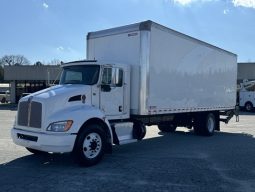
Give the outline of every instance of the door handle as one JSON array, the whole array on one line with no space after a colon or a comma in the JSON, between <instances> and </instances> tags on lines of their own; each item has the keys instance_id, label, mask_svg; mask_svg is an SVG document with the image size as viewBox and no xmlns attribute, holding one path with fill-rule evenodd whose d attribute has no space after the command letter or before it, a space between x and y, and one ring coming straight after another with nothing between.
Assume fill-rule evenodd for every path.
<instances>
[{"instance_id":1,"label":"door handle","mask_svg":"<svg viewBox=\"0 0 255 192\"><path fill-rule=\"evenodd\" d=\"M119 112L122 112L123 111L123 107L121 106L119 106Z\"/></svg>"}]
</instances>

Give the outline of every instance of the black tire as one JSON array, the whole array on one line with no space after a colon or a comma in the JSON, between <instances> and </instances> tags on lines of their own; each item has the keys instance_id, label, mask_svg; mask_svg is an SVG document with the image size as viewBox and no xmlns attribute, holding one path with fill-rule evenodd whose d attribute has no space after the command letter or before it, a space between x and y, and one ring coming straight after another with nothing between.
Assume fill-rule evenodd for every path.
<instances>
[{"instance_id":1,"label":"black tire","mask_svg":"<svg viewBox=\"0 0 255 192\"><path fill-rule=\"evenodd\" d=\"M41 151L34 149L26 147L27 150L35 155L46 155L49 153L42 151Z\"/></svg>"},{"instance_id":2,"label":"black tire","mask_svg":"<svg viewBox=\"0 0 255 192\"><path fill-rule=\"evenodd\" d=\"M215 130L216 130L218 125L219 125L218 118L217 119L214 113L203 113L205 114L201 114L197 115L197 116L194 121L194 132L198 135L208 136L212 136L213 135Z\"/></svg>"},{"instance_id":3,"label":"black tire","mask_svg":"<svg viewBox=\"0 0 255 192\"><path fill-rule=\"evenodd\" d=\"M76 145L73 152L75 158L78 163L83 166L91 166L97 164L103 158L106 148L106 134L102 127L100 125L96 124L90 125L88 125L81 131L77 137L77 140Z\"/></svg>"},{"instance_id":4,"label":"black tire","mask_svg":"<svg viewBox=\"0 0 255 192\"><path fill-rule=\"evenodd\" d=\"M247 112L251 112L253 109L253 104L251 102L247 102L245 105L245 109Z\"/></svg>"},{"instance_id":5,"label":"black tire","mask_svg":"<svg viewBox=\"0 0 255 192\"><path fill-rule=\"evenodd\" d=\"M133 138L138 140L142 140L145 136L147 131L146 128L146 127L143 123L137 122L135 122L133 126Z\"/></svg>"},{"instance_id":6,"label":"black tire","mask_svg":"<svg viewBox=\"0 0 255 192\"><path fill-rule=\"evenodd\" d=\"M172 123L173 124L160 124L158 125L158 129L163 132L172 132L172 133L176 131L177 126L176 125Z\"/></svg>"},{"instance_id":7,"label":"black tire","mask_svg":"<svg viewBox=\"0 0 255 192\"><path fill-rule=\"evenodd\" d=\"M217 123L216 120L215 115L213 113L209 113L206 117L206 119L204 133L205 136L211 136L213 135L216 128Z\"/></svg>"},{"instance_id":8,"label":"black tire","mask_svg":"<svg viewBox=\"0 0 255 192\"><path fill-rule=\"evenodd\" d=\"M1 100L1 103L6 103L6 98L4 96Z\"/></svg>"}]
</instances>

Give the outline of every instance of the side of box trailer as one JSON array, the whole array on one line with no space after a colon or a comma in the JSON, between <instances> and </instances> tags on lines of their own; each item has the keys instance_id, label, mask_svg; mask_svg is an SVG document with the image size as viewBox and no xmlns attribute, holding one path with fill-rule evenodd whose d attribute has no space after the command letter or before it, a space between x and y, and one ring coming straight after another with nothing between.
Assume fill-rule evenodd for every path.
<instances>
[{"instance_id":1,"label":"side of box trailer","mask_svg":"<svg viewBox=\"0 0 255 192\"><path fill-rule=\"evenodd\" d=\"M193 38L175 31L153 22L148 21L140 23L122 27L97 32L89 33L87 39L87 58L131 65L131 114L136 115L148 115L192 112L234 109L236 100L237 58L235 54L229 52Z\"/></svg>"},{"instance_id":2,"label":"side of box trailer","mask_svg":"<svg viewBox=\"0 0 255 192\"><path fill-rule=\"evenodd\" d=\"M147 92L148 98L147 110L151 113L156 113L158 114L168 112L172 113L181 112L189 112L234 109L236 102L236 88L237 62L236 55L184 35L174 31L170 30L158 25L152 25L150 35L150 47L148 77L148 88Z\"/></svg>"}]
</instances>

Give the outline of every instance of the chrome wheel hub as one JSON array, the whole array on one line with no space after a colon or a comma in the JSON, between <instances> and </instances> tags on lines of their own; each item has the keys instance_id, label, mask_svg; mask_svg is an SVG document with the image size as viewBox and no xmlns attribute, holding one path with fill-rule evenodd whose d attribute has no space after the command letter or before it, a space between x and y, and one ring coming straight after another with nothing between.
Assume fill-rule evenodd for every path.
<instances>
[{"instance_id":1,"label":"chrome wheel hub","mask_svg":"<svg viewBox=\"0 0 255 192\"><path fill-rule=\"evenodd\" d=\"M99 134L97 133L91 133L87 135L84 140L83 145L83 152L86 157L90 159L95 158L100 152L102 148L102 140Z\"/></svg>"}]
</instances>

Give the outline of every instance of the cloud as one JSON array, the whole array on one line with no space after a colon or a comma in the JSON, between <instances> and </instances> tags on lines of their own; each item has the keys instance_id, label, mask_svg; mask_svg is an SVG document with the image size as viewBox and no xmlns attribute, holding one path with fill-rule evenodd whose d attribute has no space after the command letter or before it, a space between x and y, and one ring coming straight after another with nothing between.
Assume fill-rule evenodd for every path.
<instances>
[{"instance_id":1,"label":"cloud","mask_svg":"<svg viewBox=\"0 0 255 192\"><path fill-rule=\"evenodd\" d=\"M55 49L60 52L64 51L64 47L62 46L60 46Z\"/></svg>"},{"instance_id":2,"label":"cloud","mask_svg":"<svg viewBox=\"0 0 255 192\"><path fill-rule=\"evenodd\" d=\"M233 5L236 7L242 6L240 7L254 8L255 10L255 0L232 0Z\"/></svg>"},{"instance_id":3,"label":"cloud","mask_svg":"<svg viewBox=\"0 0 255 192\"><path fill-rule=\"evenodd\" d=\"M190 4L191 3L195 1L193 0L174 0L174 3L180 4L185 6L186 5Z\"/></svg>"},{"instance_id":4,"label":"cloud","mask_svg":"<svg viewBox=\"0 0 255 192\"><path fill-rule=\"evenodd\" d=\"M47 9L48 9L49 5L48 4L44 2L43 5L44 8Z\"/></svg>"},{"instance_id":5,"label":"cloud","mask_svg":"<svg viewBox=\"0 0 255 192\"><path fill-rule=\"evenodd\" d=\"M71 47L65 46L59 45L61 46L56 47L52 47L52 53L56 56L57 54L58 59L62 61L69 61L82 60L86 59L84 57L84 55L83 51L78 51L75 49Z\"/></svg>"},{"instance_id":6,"label":"cloud","mask_svg":"<svg viewBox=\"0 0 255 192\"><path fill-rule=\"evenodd\" d=\"M223 11L223 15L224 13L225 15L229 13L231 11L228 9L224 9Z\"/></svg>"},{"instance_id":7,"label":"cloud","mask_svg":"<svg viewBox=\"0 0 255 192\"><path fill-rule=\"evenodd\" d=\"M238 7L254 8L255 10L255 0L227 0L233 4L233 6ZM166 1L170 1L174 3L174 4L178 4L182 6L187 6L194 3L198 3L215 2L220 0L164 0ZM223 12L224 14L228 14L229 10L227 9L226 8Z\"/></svg>"},{"instance_id":8,"label":"cloud","mask_svg":"<svg viewBox=\"0 0 255 192\"><path fill-rule=\"evenodd\" d=\"M57 51L62 53L63 52L67 52L65 53L69 52L68 53L74 52L76 51L72 48L70 47L66 47L60 46L54 49L58 50Z\"/></svg>"},{"instance_id":9,"label":"cloud","mask_svg":"<svg viewBox=\"0 0 255 192\"><path fill-rule=\"evenodd\" d=\"M217 1L219 0L172 0L175 4L179 4L184 6L188 5L192 3L201 3L206 2Z\"/></svg>"}]
</instances>

